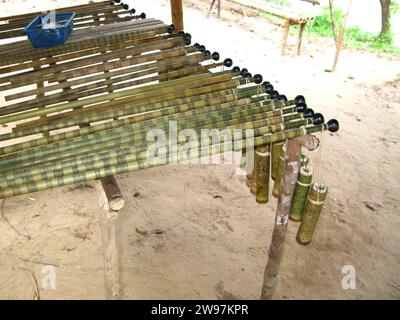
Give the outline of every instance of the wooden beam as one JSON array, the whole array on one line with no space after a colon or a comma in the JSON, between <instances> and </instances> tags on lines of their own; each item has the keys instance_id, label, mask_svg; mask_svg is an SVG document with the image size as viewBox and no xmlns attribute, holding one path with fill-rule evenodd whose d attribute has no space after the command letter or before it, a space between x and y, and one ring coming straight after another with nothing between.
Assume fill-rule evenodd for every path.
<instances>
[{"instance_id":1,"label":"wooden beam","mask_svg":"<svg viewBox=\"0 0 400 320\"><path fill-rule=\"evenodd\" d=\"M184 30L183 9L183 0L170 0L171 8L172 22L175 26L175 30L179 32Z\"/></svg>"},{"instance_id":2,"label":"wooden beam","mask_svg":"<svg viewBox=\"0 0 400 320\"><path fill-rule=\"evenodd\" d=\"M309 135L296 138L287 141L286 146L285 165L280 188L280 192L276 214L276 219L269 251L269 258L265 270L261 296L261 300L271 300L275 291L278 272L283 254L284 244L288 224L292 198L298 175L300 154L302 146L312 151L319 146L319 141L315 136Z\"/></svg>"}]
</instances>

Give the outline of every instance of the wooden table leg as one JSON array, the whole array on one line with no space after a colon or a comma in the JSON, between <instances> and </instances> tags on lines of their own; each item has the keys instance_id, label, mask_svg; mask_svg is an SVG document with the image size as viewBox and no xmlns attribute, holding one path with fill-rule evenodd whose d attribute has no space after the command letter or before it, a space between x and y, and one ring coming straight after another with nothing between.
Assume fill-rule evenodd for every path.
<instances>
[{"instance_id":1,"label":"wooden table leg","mask_svg":"<svg viewBox=\"0 0 400 320\"><path fill-rule=\"evenodd\" d=\"M284 25L283 36L281 46L281 54L282 56L286 55L287 42L289 31L290 25L290 21L289 19L285 19Z\"/></svg>"},{"instance_id":2,"label":"wooden table leg","mask_svg":"<svg viewBox=\"0 0 400 320\"><path fill-rule=\"evenodd\" d=\"M304 32L307 22L300 24L300 29L298 38L296 46L297 50L297 55L299 56L301 53L302 40Z\"/></svg>"},{"instance_id":3,"label":"wooden table leg","mask_svg":"<svg viewBox=\"0 0 400 320\"><path fill-rule=\"evenodd\" d=\"M265 270L261 296L261 300L271 300L275 291L278 272L283 254L284 244L289 218L289 214L291 207L291 202L293 193L297 180L299 168L299 161L301 148L304 147L310 150L316 149L319 145L319 140L315 137L310 135L300 137L289 140L286 144L285 166L281 182L281 187L276 214L276 219L269 251L269 258Z\"/></svg>"},{"instance_id":4,"label":"wooden table leg","mask_svg":"<svg viewBox=\"0 0 400 320\"><path fill-rule=\"evenodd\" d=\"M119 270L116 222L119 210L122 210L124 203L121 193L114 177L102 178L99 185L100 195L99 203L101 208L100 225L103 249L104 270L105 280L106 300L118 300L120 297Z\"/></svg>"}]
</instances>

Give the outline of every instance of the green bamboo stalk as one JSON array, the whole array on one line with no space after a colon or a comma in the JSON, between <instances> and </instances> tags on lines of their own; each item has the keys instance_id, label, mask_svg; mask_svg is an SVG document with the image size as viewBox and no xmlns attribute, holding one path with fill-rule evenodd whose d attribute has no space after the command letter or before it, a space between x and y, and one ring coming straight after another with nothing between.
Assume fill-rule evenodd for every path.
<instances>
[{"instance_id":1,"label":"green bamboo stalk","mask_svg":"<svg viewBox=\"0 0 400 320\"><path fill-rule=\"evenodd\" d=\"M128 40L140 40L153 37L168 32L168 27L160 24L160 27L145 27L146 30L126 32L122 32L117 34L113 34L99 38L66 43L65 45L44 49L37 49L31 52L27 51L22 54L15 54L12 58L8 55L0 55L0 65L3 66L37 59L51 55L57 55L73 51L77 51L80 49L86 49L94 47L104 46L115 43L122 42Z\"/></svg>"},{"instance_id":2,"label":"green bamboo stalk","mask_svg":"<svg viewBox=\"0 0 400 320\"><path fill-rule=\"evenodd\" d=\"M63 168L62 173L60 170L51 172L41 172L40 174L25 176L14 177L14 179L3 182L0 182L0 188L4 188L12 186L22 185L27 182L38 181L46 179L54 178L72 173L71 170L75 173L81 172L83 173L90 169L90 163L86 163L83 167L81 166L78 167L74 164L70 165L69 169ZM285 128L281 125L275 125L263 127L254 127L250 121L248 124L254 131L254 136L261 136L270 133L275 133ZM146 133L142 133L137 136L136 141L132 141L132 145L131 152L135 153L147 151L148 147L146 140ZM114 165L118 162L119 158L107 158L103 157L101 161L96 166L100 166L106 163L109 165ZM225 122L221 121L221 122L210 126L210 128L223 128ZM195 130L204 129L200 123L195 125ZM310 124L312 120L303 120L304 124ZM246 134L243 130L241 137L245 138ZM292 127L292 124L288 124L288 128ZM233 132L236 128L229 128ZM92 167L95 169L98 167Z\"/></svg>"},{"instance_id":3,"label":"green bamboo stalk","mask_svg":"<svg viewBox=\"0 0 400 320\"><path fill-rule=\"evenodd\" d=\"M272 153L271 174L271 178L275 181L278 174L278 169L280 161L280 156L282 148L282 147L284 143L277 143L272 145Z\"/></svg>"},{"instance_id":4,"label":"green bamboo stalk","mask_svg":"<svg viewBox=\"0 0 400 320\"><path fill-rule=\"evenodd\" d=\"M183 70L170 71L164 74L156 74L155 76L138 79L137 80L127 81L133 78L131 74L113 79L107 79L103 81L83 86L65 91L65 92L54 95L50 95L36 101L32 100L32 103L26 105L25 102L18 103L18 106L14 105L13 110L14 112L17 107L19 112L22 106L24 110L28 108L32 109L47 102L51 102L51 104L68 101L76 99L80 99L107 92L111 93L109 89L116 90L134 87L144 84L149 84L160 81L165 77L169 77L171 79L177 79L189 76L203 73L212 68L221 66L221 64L208 64L204 66L201 65L197 66L188 67ZM138 77L146 76L155 70L147 70L136 73L135 76ZM25 123L17 127L28 127L29 123ZM4 114L10 110L11 106L2 113ZM31 124L35 126L39 123L37 121Z\"/></svg>"},{"instance_id":5,"label":"green bamboo stalk","mask_svg":"<svg viewBox=\"0 0 400 320\"><path fill-rule=\"evenodd\" d=\"M44 108L6 116L0 117L0 124L10 123L38 116L45 115L66 110L82 107L89 104L93 104L107 100L119 99L121 98L130 96L135 99L145 98L151 95L156 95L154 94L162 95L176 91L178 87L183 88L188 91L195 86L200 86L209 83L216 83L228 81L232 78L232 74L227 73L222 75L214 74L205 74L197 75L153 85L131 89L115 93L90 98L83 101L78 101L65 103Z\"/></svg>"},{"instance_id":6,"label":"green bamboo stalk","mask_svg":"<svg viewBox=\"0 0 400 320\"><path fill-rule=\"evenodd\" d=\"M156 98L147 99L145 103L139 102L137 105L130 101L130 107L115 111L89 115L82 119L66 119L39 127L29 128L25 130L16 131L6 134L0 135L0 141L7 140L53 130L65 128L82 123L96 122L107 119L113 119L129 115L133 115L139 113L144 113L158 109L164 108L168 108L176 104L176 105L193 102L204 98L203 94L209 94L209 97L215 97L219 95L227 89L233 90L237 84L233 81L227 84L220 84L201 88L191 91L192 95L187 95L181 92L175 95L164 96L161 98L156 97ZM130 121L129 118L108 123L95 125L93 128L101 130L105 128L116 127L114 124L118 125L123 124L118 121Z\"/></svg>"},{"instance_id":7,"label":"green bamboo stalk","mask_svg":"<svg viewBox=\"0 0 400 320\"><path fill-rule=\"evenodd\" d=\"M206 111L213 111L218 110L219 104L237 101L238 106L248 102L245 98L251 96L252 91L247 91L236 94L231 90L226 90L221 92L205 94L191 98L178 99L171 101L167 101L154 104L153 107L159 110L157 113L147 108L145 113L146 121L160 117L186 112L193 110L191 113L193 115L200 110L207 107ZM54 142L65 140L80 136L84 136L93 133L134 124L140 121L145 116L141 115L133 115L131 117L95 125L90 127L56 134L44 139L42 138L0 148L0 155L3 155L16 152ZM250 101L252 102L256 102L259 100L255 98ZM239 96L241 100L235 100ZM140 107L137 112L141 112Z\"/></svg>"},{"instance_id":8,"label":"green bamboo stalk","mask_svg":"<svg viewBox=\"0 0 400 320\"><path fill-rule=\"evenodd\" d=\"M54 156L58 154L63 155L68 151L72 152L79 148L88 147L82 152L89 152L92 148L89 146L96 146L99 148L106 142L116 145L125 141L124 138L131 139L135 132L131 125L94 134L87 136L74 138L68 141L63 142L28 150L6 156L0 158L0 166L4 168L9 165L18 166L22 161L27 165L50 160ZM244 106L232 107L236 104L229 103L224 106L220 110L203 114L203 117L189 118L184 116L180 119L186 123L192 121L197 125L206 125L221 121L225 122L230 120L237 119L259 113L265 113L266 118L292 113L296 111L296 107L289 107L281 110L273 111L269 111L272 109L271 105L266 105L258 103L250 105L250 109L243 111L238 111ZM228 113L225 111L228 107Z\"/></svg>"},{"instance_id":9,"label":"green bamboo stalk","mask_svg":"<svg viewBox=\"0 0 400 320\"><path fill-rule=\"evenodd\" d=\"M4 172L0 175L0 180L14 180L15 178L34 175L36 174L43 175L55 170L77 166L84 169L88 167L94 161L109 161L126 154L134 152L134 148L141 144L145 144L145 136L151 128L149 123L148 127L143 129L141 133L137 133L138 137L135 141L135 147L132 147L132 143L124 143L117 146L113 144L108 149L104 149L99 148L98 152L91 154L85 153L68 157L59 161L53 161L49 163L37 164L34 167L30 166L24 167L18 166L17 170ZM204 126L201 129L225 128L233 130L242 130L255 129L265 127L269 127L263 129L262 133L274 133L309 124L311 120L299 120L299 114L286 115L283 120L282 117L278 117L265 119L263 113L237 119L226 122L225 121ZM154 128L168 130L168 124L163 124L153 122ZM185 129L186 125L178 124L178 128ZM199 129L200 128L193 125L193 128ZM282 127L282 121L286 121L285 122Z\"/></svg>"},{"instance_id":10,"label":"green bamboo stalk","mask_svg":"<svg viewBox=\"0 0 400 320\"><path fill-rule=\"evenodd\" d=\"M312 240L318 220L326 198L328 190L326 186L322 184L314 183L311 188L309 193L307 202L305 206L304 212L301 224L298 231L296 239L300 244L304 245L308 245Z\"/></svg>"},{"instance_id":11,"label":"green bamboo stalk","mask_svg":"<svg viewBox=\"0 0 400 320\"><path fill-rule=\"evenodd\" d=\"M174 38L178 36L176 34L167 35L157 36L153 38L148 39L145 41L132 40L114 44L102 47L98 47L87 49L77 51L57 56L44 57L38 60L22 63L15 65L0 68L0 74L5 74L23 70L32 68L38 64L44 65L48 65L85 56L96 54L106 51L118 50L138 45L145 43L156 42L165 39Z\"/></svg>"},{"instance_id":12,"label":"green bamboo stalk","mask_svg":"<svg viewBox=\"0 0 400 320\"><path fill-rule=\"evenodd\" d=\"M256 182L255 180L256 188L256 199L257 203L263 204L268 203L269 199L269 190L270 168L270 145L263 145L265 146L260 146L256 148L255 153L255 174Z\"/></svg>"},{"instance_id":13,"label":"green bamboo stalk","mask_svg":"<svg viewBox=\"0 0 400 320\"><path fill-rule=\"evenodd\" d=\"M301 221L308 196L310 188L312 183L312 179L313 171L311 166L302 164L300 168L298 178L295 189L293 195L291 208L290 212L289 217L291 221L297 222Z\"/></svg>"},{"instance_id":14,"label":"green bamboo stalk","mask_svg":"<svg viewBox=\"0 0 400 320\"><path fill-rule=\"evenodd\" d=\"M159 162L160 157L151 162L147 161L130 162L126 161L126 157L123 157L117 166L110 166L104 165L101 169L88 171L83 174L73 174L68 176L60 177L56 179L48 179L35 183L28 183L17 187L1 188L0 193L0 199L2 199L24 194L40 191L76 183L81 183L90 180L103 178L108 176L120 174L143 169L167 164L167 161ZM307 128L299 128L267 136L263 136L257 137L253 140L242 140L233 142L229 142L222 144L212 145L206 148L199 148L195 155L193 152L188 155L188 159L195 159L207 153L211 155L221 153L225 150L240 151L249 144L256 146L269 144L290 139L310 133L319 132L329 128L327 125L320 125ZM159 156L166 155L160 151Z\"/></svg>"},{"instance_id":15,"label":"green bamboo stalk","mask_svg":"<svg viewBox=\"0 0 400 320\"><path fill-rule=\"evenodd\" d=\"M115 50L111 52L100 54L93 56L81 56L81 58L73 61L68 61L44 68L42 68L38 71L28 71L23 73L19 73L8 77L8 80L13 83L23 82L26 79L33 81L44 78L44 76L58 73L67 70L71 70L80 67L82 67L109 60L125 58L128 56L139 56L144 53L156 50L161 50L170 49L185 45L183 38L167 38L169 39L164 39L157 42L153 42L142 44L138 46L120 49L121 50Z\"/></svg>"},{"instance_id":16,"label":"green bamboo stalk","mask_svg":"<svg viewBox=\"0 0 400 320\"><path fill-rule=\"evenodd\" d=\"M194 55L192 56L187 56L184 60L180 57L174 58L169 61L171 63L161 65L157 61L146 64L145 66L141 65L136 65L127 68L110 71L109 76L111 78L120 78L124 75L134 77L139 77L155 73L164 72L172 69L172 70L186 66L189 63L197 63L205 61L207 59L202 55ZM98 74L96 75L73 80L69 79L67 83L59 83L47 86L39 90L36 89L5 96L6 101L18 99L42 93L54 91L56 90L79 85L105 79L109 77L105 74Z\"/></svg>"}]
</instances>

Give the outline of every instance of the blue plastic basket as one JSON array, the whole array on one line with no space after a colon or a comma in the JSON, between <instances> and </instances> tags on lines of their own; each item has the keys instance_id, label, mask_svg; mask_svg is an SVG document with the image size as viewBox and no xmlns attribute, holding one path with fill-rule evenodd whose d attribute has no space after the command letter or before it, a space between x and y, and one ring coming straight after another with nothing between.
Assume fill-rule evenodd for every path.
<instances>
[{"instance_id":1,"label":"blue plastic basket","mask_svg":"<svg viewBox=\"0 0 400 320\"><path fill-rule=\"evenodd\" d=\"M60 14L56 14L56 20L57 28L53 29L42 29L42 19L47 16L43 15L39 16L34 19L26 26L24 30L26 33L34 48L47 48L51 47L65 43L73 29L73 20L75 16L75 13L64 13Z\"/></svg>"}]
</instances>

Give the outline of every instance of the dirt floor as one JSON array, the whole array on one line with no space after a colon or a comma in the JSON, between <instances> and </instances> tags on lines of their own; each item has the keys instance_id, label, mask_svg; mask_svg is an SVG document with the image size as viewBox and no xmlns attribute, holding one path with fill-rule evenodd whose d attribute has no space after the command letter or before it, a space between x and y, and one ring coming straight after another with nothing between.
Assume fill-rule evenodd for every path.
<instances>
[{"instance_id":1,"label":"dirt floor","mask_svg":"<svg viewBox=\"0 0 400 320\"><path fill-rule=\"evenodd\" d=\"M219 51L222 57L231 57L237 65L262 74L290 98L300 93L306 96L309 105L329 118L338 118L342 129L336 134L323 133L321 150L315 152L313 165L318 168L316 177L329 186L329 195L312 244L307 247L299 246L295 240L298 224L290 223L276 294L276 299L400 299L400 221L398 193L400 189L400 62L355 51L343 50L336 73L324 72L332 66L334 51L332 41L305 36L303 55L294 57L295 37L291 35L288 56L280 57L281 29L257 18L251 18L223 11L224 20L206 19L206 2L196 1L198 9L188 2L185 12L186 28L196 42L204 43L211 51ZM272 231L276 206L275 199L266 205L257 205L242 178L235 175L235 167L231 165L189 166L172 165L116 177L127 201L118 221L122 299L258 299ZM41 299L104 299L104 285L102 251L98 220L99 216L98 195L95 188L96 181L18 197L5 201L0 219L0 299L33 299L34 275L41 287L43 265L53 265L56 270L56 290L41 290ZM135 1L136 10L169 22L169 0ZM2 16L31 10L38 1L20 1L21 7L4 0L0 3ZM354 266L357 277L356 290L342 290L342 268L345 264ZM48 1L55 6L64 6L77 1Z\"/></svg>"}]
</instances>

